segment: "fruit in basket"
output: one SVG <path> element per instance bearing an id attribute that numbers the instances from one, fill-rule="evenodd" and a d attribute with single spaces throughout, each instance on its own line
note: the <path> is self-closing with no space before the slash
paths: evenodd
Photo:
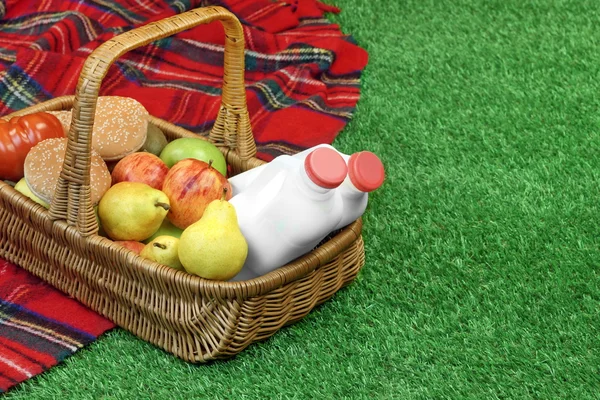
<path id="1" fill-rule="evenodd" d="M 104 237 L 108 237 L 102 226 L 98 213 L 98 205 L 94 206 L 94 212 L 98 226 L 98 235 Z"/>
<path id="2" fill-rule="evenodd" d="M 114 242 L 132 251 L 137 254 L 140 254 L 145 246 L 145 244 L 138 241 L 116 241 Z"/>
<path id="3" fill-rule="evenodd" d="M 140 254 L 143 257 L 178 270 L 184 270 L 184 269 L 179 259 L 178 253 L 179 243 L 179 239 L 171 236 L 158 236 L 150 242 L 146 244 Z"/>
<path id="4" fill-rule="evenodd" d="M 169 198 L 171 207 L 167 217 L 173 225 L 181 229 L 186 228 L 201 218 L 207 205 L 212 201 L 220 198 L 225 187 L 227 195 L 226 200 L 230 199 L 232 195 L 231 186 L 225 177 L 209 163 L 191 158 L 180 161 L 171 167 L 164 181 L 162 190 Z"/>
<path id="5" fill-rule="evenodd" d="M 113 185 L 120 182 L 138 182 L 145 183 L 156 189 L 161 190 L 165 178 L 169 170 L 165 163 L 157 156 L 153 154 L 145 152 L 137 152 L 128 155 L 121 159 L 115 166 L 111 174 Z"/>
<path id="6" fill-rule="evenodd" d="M 147 137 L 145 142 L 142 147 L 142 150 L 153 154 L 159 156 L 162 151 L 168 142 L 162 130 L 155 125 L 149 122 L 147 132 Z"/>
<path id="7" fill-rule="evenodd" d="M 187 272 L 207 279 L 222 280 L 229 280 L 238 274 L 244 265 L 248 252 L 248 245 L 239 227 L 235 208 L 227 201 L 224 194 L 221 199 L 215 200 L 208 205 L 202 218 L 184 230 L 179 241 L 179 259 Z"/>
<path id="8" fill-rule="evenodd" d="M 43 112 L 39 112 L 21 116 L 13 117 L 8 120 L 0 118 L 0 178 L 17 182 L 24 176 L 24 165 L 26 157 L 31 148 L 40 142 L 46 139 L 64 137 L 64 132 L 60 121 L 53 115 Z"/>
<path id="9" fill-rule="evenodd" d="M 27 185 L 26 182 L 25 178 L 23 178 L 18 181 L 14 187 L 14 189 L 18 191 L 32 200 L 41 205 L 47 208 L 49 208 L 49 204 L 44 201 L 34 194 L 31 191 Z"/>
<path id="10" fill-rule="evenodd" d="M 154 234 L 144 241 L 144 243 L 148 243 L 158 236 L 169 236 L 177 238 L 180 238 L 181 234 L 183 230 L 174 226 L 166 217 L 163 222 L 159 228 Z"/>
<path id="11" fill-rule="evenodd" d="M 179 138 L 174 140 L 167 144 L 160 154 L 160 157 L 167 165 L 170 168 L 183 159 L 190 158 L 196 159 L 208 163 L 212 160 L 212 166 L 220 172 L 223 176 L 227 176 L 227 165 L 223 153 L 213 144 L 209 141 L 201 138 L 186 137 L 188 138 Z"/>
<path id="12" fill-rule="evenodd" d="M 119 182 L 111 187 L 104 195 L 98 204 L 98 213 L 102 226 L 108 237 L 114 240 L 123 241 L 131 240 L 142 241 L 148 238 L 158 230 L 167 214 L 170 207 L 168 197 L 161 191 L 153 188 L 146 184 L 138 182 Z"/>

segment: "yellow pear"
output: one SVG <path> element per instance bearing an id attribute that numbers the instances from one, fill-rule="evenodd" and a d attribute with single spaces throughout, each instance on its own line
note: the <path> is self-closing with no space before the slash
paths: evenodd
<path id="1" fill-rule="evenodd" d="M 26 183 L 26 182 L 25 178 L 21 178 L 16 184 L 13 188 L 18 191 L 32 200 L 46 208 L 49 208 L 49 204 L 43 200 L 41 199 L 32 192 L 31 191 Z"/>
<path id="2" fill-rule="evenodd" d="M 14 188 L 21 193 L 46 208 L 48 208 L 51 206 L 48 203 L 41 199 L 32 192 L 31 191 L 26 183 L 25 177 L 17 182 Z M 103 230 L 99 219 L 97 210 L 98 206 L 94 206 L 95 215 L 99 228 L 98 235 L 102 236 L 106 236 L 106 234 Z"/>
<path id="3" fill-rule="evenodd" d="M 184 270 L 178 256 L 179 239 L 175 237 L 164 235 L 154 238 L 152 241 L 145 245 L 140 254 L 141 256 L 178 270 Z"/>
<path id="4" fill-rule="evenodd" d="M 220 280 L 229 280 L 239 273 L 246 259 L 248 251 L 248 245 L 240 230 L 235 209 L 228 201 L 223 198 L 210 202 L 200 219 L 185 229 L 180 237 L 178 254 L 181 262 L 187 272 L 207 279 Z"/>
<path id="5" fill-rule="evenodd" d="M 98 215 L 102 226 L 108 237 L 118 241 L 143 241 L 155 233 L 161 225 L 170 207 L 168 197 L 161 191 L 153 188 L 145 183 L 135 182 L 120 182 L 110 187 L 98 203 Z"/>

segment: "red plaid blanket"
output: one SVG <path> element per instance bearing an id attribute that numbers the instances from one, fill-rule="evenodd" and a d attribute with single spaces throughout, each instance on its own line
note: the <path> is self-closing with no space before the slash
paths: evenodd
<path id="1" fill-rule="evenodd" d="M 225 6 L 237 15 L 243 24 L 247 50 L 245 63 L 249 114 L 260 156 L 267 160 L 280 154 L 293 152 L 323 142 L 330 143 L 351 117 L 359 95 L 359 77 L 367 61 L 367 53 L 341 32 L 338 26 L 324 19 L 323 12 L 331 9 L 314 0 L 273 1 L 269 0 L 189 1 L 111 0 L 5 0 L 0 2 L 0 15 L 4 14 L 0 24 L 0 116 L 56 96 L 74 94 L 80 70 L 85 59 L 98 45 L 118 34 L 136 27 L 192 8 L 210 4 Z M 168 120 L 199 134 L 206 134 L 215 120 L 220 102 L 224 33 L 219 22 L 213 22 L 164 39 L 126 54 L 113 65 L 102 85 L 101 94 L 130 96 L 140 101 L 152 115 Z"/>
<path id="2" fill-rule="evenodd" d="M 367 53 L 337 26 L 325 19 L 324 13 L 339 10 L 313 0 L 0 0 L 0 116 L 58 96 L 74 94 L 80 70 L 86 57 L 100 44 L 120 33 L 192 8 L 210 5 L 220 5 L 235 13 L 243 24 L 246 44 L 245 71 L 247 102 L 259 157 L 267 160 L 284 153 L 290 154 L 319 143 L 330 143 L 351 118 L 360 94 L 359 77 L 367 62 Z M 212 126 L 219 108 L 223 68 L 223 52 L 224 32 L 219 22 L 213 22 L 161 40 L 125 54 L 111 68 L 101 87 L 100 94 L 129 96 L 139 100 L 152 115 L 165 119 L 201 135 L 206 135 Z M 47 369 L 112 327 L 111 323 L 36 279 L 21 269 L 0 260 L 0 392 Z"/>
<path id="3" fill-rule="evenodd" d="M 115 325 L 91 311 L 79 303 L 44 283 L 24 270 L 0 259 L 0 392 L 5 390 L 48 369 L 87 344 L 95 340 L 98 336 Z"/>

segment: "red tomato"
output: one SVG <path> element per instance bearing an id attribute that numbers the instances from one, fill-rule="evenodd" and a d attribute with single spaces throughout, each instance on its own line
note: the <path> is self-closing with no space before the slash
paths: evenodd
<path id="1" fill-rule="evenodd" d="M 24 174 L 24 163 L 26 156 L 31 148 L 41 141 L 50 138 L 55 138 L 64 137 L 64 130 L 58 118 L 51 114 L 43 112 L 38 112 L 32 114 L 14 117 L 7 121 L 0 119 L 0 179 L 4 179 L 16 182 L 22 178 Z"/>

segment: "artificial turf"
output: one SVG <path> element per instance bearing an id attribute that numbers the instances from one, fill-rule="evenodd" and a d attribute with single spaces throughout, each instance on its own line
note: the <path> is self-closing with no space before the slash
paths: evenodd
<path id="1" fill-rule="evenodd" d="M 599 264 L 600 134 L 600 2 L 593 0 L 389 0 L 335 0 L 343 13 L 330 17 L 371 54 L 362 81 L 362 96 L 354 118 L 333 144 L 346 153 L 368 149 L 380 155 L 388 171 L 385 186 L 371 195 L 364 228 L 367 262 L 356 281 L 298 323 L 284 329 L 264 343 L 253 345 L 230 361 L 197 366 L 184 363 L 122 330 L 115 330 L 45 374 L 29 380 L 8 393 L 5 399 L 90 398 L 191 398 L 234 399 L 279 398 L 391 398 L 414 399 L 447 398 L 499 399 L 530 398 L 600 399 Z"/>

